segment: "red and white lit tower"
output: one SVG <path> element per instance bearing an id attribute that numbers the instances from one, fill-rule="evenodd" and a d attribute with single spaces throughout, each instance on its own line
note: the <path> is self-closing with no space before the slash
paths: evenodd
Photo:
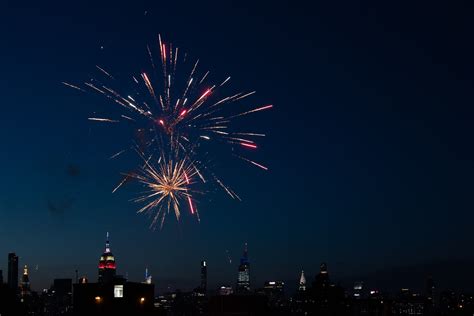
<path id="1" fill-rule="evenodd" d="M 116 275 L 116 265 L 114 256 L 110 249 L 109 237 L 109 233 L 107 232 L 106 244 L 105 245 L 105 250 L 101 257 L 100 256 L 98 275 L 99 275 L 98 280 L 99 283 L 108 283 L 113 281 Z"/>

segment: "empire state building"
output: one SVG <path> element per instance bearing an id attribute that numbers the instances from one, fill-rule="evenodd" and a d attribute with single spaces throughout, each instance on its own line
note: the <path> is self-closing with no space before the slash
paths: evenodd
<path id="1" fill-rule="evenodd" d="M 116 275 L 116 265 L 114 256 L 110 249 L 109 237 L 109 233 L 107 233 L 105 248 L 104 252 L 100 258 L 98 268 L 98 276 L 99 274 L 98 281 L 100 283 L 109 283 L 113 281 Z"/>

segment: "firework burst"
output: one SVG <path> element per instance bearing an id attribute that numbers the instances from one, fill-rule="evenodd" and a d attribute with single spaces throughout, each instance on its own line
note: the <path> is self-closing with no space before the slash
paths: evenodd
<path id="1" fill-rule="evenodd" d="M 138 213 L 148 213 L 154 218 L 150 227 L 155 227 L 159 222 L 161 228 L 167 215 L 173 211 L 178 221 L 181 215 L 180 205 L 184 200 L 188 205 L 192 214 L 196 214 L 199 220 L 198 212 L 193 202 L 190 188 L 193 183 L 193 179 L 196 173 L 195 169 L 191 161 L 187 158 L 181 159 L 177 158 L 166 159 L 163 155 L 154 164 L 152 156 L 145 160 L 138 172 L 125 175 L 127 179 L 135 179 L 146 188 L 146 191 L 134 201 L 146 204 L 142 208 L 138 210 Z"/>
<path id="2" fill-rule="evenodd" d="M 163 214 L 173 210 L 178 220 L 181 214 L 179 200 L 187 200 L 191 214 L 197 214 L 194 208 L 189 186 L 193 177 L 204 183 L 214 182 L 233 198 L 240 199 L 235 192 L 213 173 L 208 163 L 204 162 L 203 143 L 218 143 L 231 147 L 227 149 L 235 157 L 246 163 L 264 170 L 269 169 L 261 163 L 247 157 L 248 152 L 258 148 L 258 139 L 265 136 L 263 133 L 239 129 L 243 125 L 240 121 L 243 117 L 270 109 L 272 105 L 251 106 L 245 101 L 256 92 L 227 91 L 231 76 L 213 83 L 210 71 L 199 71 L 199 60 L 191 61 L 187 55 L 171 44 L 165 44 L 158 35 L 158 48 L 155 52 L 147 45 L 147 51 L 150 62 L 150 69 L 131 76 L 126 81 L 120 81 L 103 66 L 96 66 L 99 75 L 81 84 L 63 83 L 68 87 L 84 92 L 97 93 L 118 104 L 121 111 L 108 111 L 111 115 L 89 117 L 90 121 L 105 124 L 113 124 L 125 122 L 132 125 L 142 138 L 142 146 L 140 152 L 159 152 L 160 161 L 156 167 L 147 160 L 140 172 L 132 176 L 150 190 L 151 193 L 136 200 L 140 202 L 149 201 L 139 212 L 157 211 L 153 221 L 164 220 Z M 110 157 L 115 159 L 127 150 L 121 150 Z M 183 158 L 177 158 L 178 151 Z M 174 159 L 165 159 L 166 155 Z"/>

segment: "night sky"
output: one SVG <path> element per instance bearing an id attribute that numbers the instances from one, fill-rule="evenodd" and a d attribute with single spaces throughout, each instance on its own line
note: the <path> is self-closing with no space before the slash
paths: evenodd
<path id="1" fill-rule="evenodd" d="M 98 259 L 104 247 L 105 233 L 109 231 L 120 274 L 127 274 L 131 280 L 142 281 L 145 267 L 149 267 L 158 288 L 192 288 L 198 285 L 200 259 L 208 259 L 210 284 L 235 283 L 238 260 L 245 242 L 249 243 L 252 279 L 256 287 L 269 279 L 296 280 L 303 267 L 309 276 L 316 274 L 320 261 L 327 261 L 333 279 L 364 277 L 378 270 L 409 266 L 453 264 L 473 261 L 472 246 L 474 156 L 473 145 L 473 8 L 460 2 L 456 4 L 404 1 L 366 3 L 327 1 L 312 5 L 273 1 L 189 1 L 100 1 L 100 5 L 91 1 L 5 1 L 0 6 L 1 54 L 0 111 L 0 267 L 6 276 L 7 252 L 15 251 L 20 257 L 20 263 L 33 267 L 30 278 L 34 289 L 48 286 L 54 277 L 74 277 L 74 270 L 96 280 Z M 204 66 L 222 77 L 232 75 L 232 85 L 242 90 L 256 90 L 255 104 L 273 103 L 276 107 L 248 122 L 268 135 L 256 156 L 270 167 L 269 173 L 232 160 L 219 170 L 244 201 L 233 201 L 221 190 L 198 198 L 202 223 L 185 214 L 180 224 L 171 216 L 162 230 L 148 230 L 149 218 L 136 214 L 135 191 L 124 188 L 114 195 L 110 193 L 137 157 L 109 161 L 108 156 L 132 143 L 120 126 L 113 129 L 86 120 L 93 112 L 111 105 L 102 98 L 84 95 L 63 86 L 61 81 L 80 82 L 88 78 L 97 63 L 119 73 L 131 73 L 146 64 L 146 44 L 155 45 L 158 33 L 201 61 Z"/>

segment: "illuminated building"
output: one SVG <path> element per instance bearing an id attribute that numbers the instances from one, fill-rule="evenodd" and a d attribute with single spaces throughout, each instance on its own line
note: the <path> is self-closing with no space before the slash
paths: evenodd
<path id="1" fill-rule="evenodd" d="M 299 291 L 303 292 L 306 291 L 306 280 L 305 275 L 303 270 L 302 270 L 299 282 Z"/>
<path id="2" fill-rule="evenodd" d="M 145 271 L 145 279 L 143 283 L 150 284 L 152 283 L 152 277 L 153 276 L 149 275 L 148 268 L 146 268 Z"/>
<path id="3" fill-rule="evenodd" d="M 87 284 L 88 282 L 88 281 L 87 277 L 81 277 L 80 279 L 79 277 L 78 283 L 83 284 Z"/>
<path id="4" fill-rule="evenodd" d="M 105 250 L 99 261 L 99 281 L 96 283 L 88 283 L 86 278 L 81 278 L 79 283 L 73 285 L 73 305 L 74 315 L 85 315 L 89 316 L 102 315 L 148 315 L 152 312 L 154 304 L 154 286 L 151 282 L 151 277 L 148 277 L 148 272 L 146 272 L 146 277 L 149 282 L 138 283 L 134 282 L 129 282 L 124 278 L 116 275 L 116 268 L 114 256 L 111 252 L 107 233 L 107 238 Z"/>
<path id="5" fill-rule="evenodd" d="M 266 281 L 264 284 L 263 292 L 268 299 L 271 306 L 277 306 L 281 305 L 284 298 L 284 282 L 280 281 Z"/>
<path id="6" fill-rule="evenodd" d="M 248 258 L 248 247 L 246 242 L 243 255 L 240 261 L 240 264 L 238 269 L 237 292 L 238 293 L 245 293 L 250 291 L 250 274 L 249 270 L 250 266 Z"/>
<path id="7" fill-rule="evenodd" d="M 207 291 L 207 262 L 203 260 L 202 262 L 201 260 L 201 282 L 200 289 L 203 294 L 205 294 Z"/>
<path id="8" fill-rule="evenodd" d="M 29 278 L 28 269 L 27 265 L 25 265 L 23 271 L 23 273 L 21 283 L 21 288 L 20 286 L 21 292 L 21 296 L 28 296 L 30 293 L 30 283 Z"/>
<path id="9" fill-rule="evenodd" d="M 400 315 L 407 316 L 420 316 L 425 315 L 424 306 L 425 308 L 425 300 L 420 294 L 412 293 L 408 288 L 403 288 L 400 292 L 396 299 L 392 302 L 392 315 L 396 316 Z"/>
<path id="10" fill-rule="evenodd" d="M 353 297 L 356 299 L 361 299 L 363 295 L 362 296 L 363 288 L 363 282 L 355 282 L 353 288 Z"/>
<path id="11" fill-rule="evenodd" d="M 315 281 L 313 283 L 313 288 L 318 289 L 324 289 L 329 287 L 330 283 L 329 276 L 326 263 L 322 262 L 320 266 L 320 270 L 319 274 L 315 277 Z"/>
<path id="12" fill-rule="evenodd" d="M 116 265 L 114 256 L 110 249 L 109 237 L 109 233 L 107 233 L 107 237 L 106 241 L 105 250 L 101 257 L 100 256 L 99 267 L 98 265 L 99 270 L 98 275 L 99 275 L 98 280 L 99 283 L 109 283 L 115 278 L 116 274 Z"/>
<path id="13" fill-rule="evenodd" d="M 18 256 L 14 253 L 9 253 L 8 256 L 8 286 L 16 291 L 18 288 Z"/>
<path id="14" fill-rule="evenodd" d="M 228 286 L 221 286 L 219 289 L 219 295 L 229 295 L 233 294 L 233 290 L 232 287 Z"/>
<path id="15" fill-rule="evenodd" d="M 89 316 L 98 315 L 149 315 L 153 309 L 154 305 L 154 284 L 128 282 L 120 278 L 116 278 L 109 283 L 85 283 L 74 284 L 73 297 L 73 305 L 75 315 L 85 315 Z"/>

